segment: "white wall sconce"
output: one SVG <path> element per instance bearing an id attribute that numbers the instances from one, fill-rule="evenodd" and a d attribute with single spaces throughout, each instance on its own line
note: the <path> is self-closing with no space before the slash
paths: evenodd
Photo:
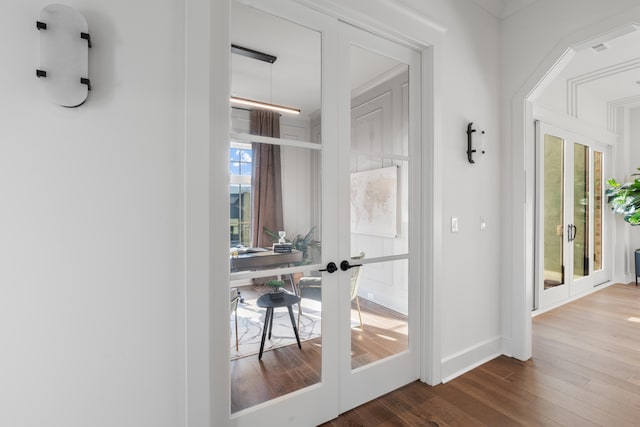
<path id="1" fill-rule="evenodd" d="M 475 163 L 479 161 L 481 157 L 485 154 L 485 131 L 476 129 L 473 128 L 473 122 L 470 122 L 467 127 L 467 131 L 468 143 L 467 151 L 468 159 L 469 163 Z"/>
<path id="2" fill-rule="evenodd" d="M 36 76 L 43 81 L 46 93 L 53 102 L 63 107 L 78 107 L 84 103 L 91 88 L 91 84 L 88 74 L 88 50 L 91 46 L 91 40 L 86 19 L 79 12 L 69 6 L 58 4 L 52 4 L 42 8 L 36 27 L 40 33 L 40 65 L 36 72 Z"/>

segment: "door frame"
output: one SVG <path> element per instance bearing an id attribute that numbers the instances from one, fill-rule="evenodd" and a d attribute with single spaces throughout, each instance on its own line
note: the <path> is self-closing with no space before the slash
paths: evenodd
<path id="1" fill-rule="evenodd" d="M 229 131 L 230 62 L 229 43 L 229 4 L 227 0 L 187 0 L 185 19 L 186 66 L 185 71 L 185 289 L 184 317 L 186 348 L 184 363 L 185 401 L 185 424 L 191 427 L 230 424 L 228 348 L 216 344 L 228 340 L 229 329 L 214 326 L 227 322 L 228 303 L 213 293 L 221 279 L 220 271 L 228 269 L 224 262 L 229 249 L 217 243 L 229 233 L 226 226 L 228 213 L 216 209 L 216 200 L 228 196 L 224 183 L 228 181 L 226 160 Z M 442 239 L 441 218 L 443 149 L 442 145 L 443 83 L 442 62 L 445 27 L 403 5 L 387 2 L 371 10 L 361 5 L 357 8 L 332 0 L 281 0 L 280 4 L 305 5 L 338 19 L 420 50 L 422 54 L 421 140 L 423 146 L 421 184 L 426 196 L 422 198 L 423 232 L 420 241 L 424 271 L 422 279 L 421 306 L 423 330 L 421 366 L 421 379 L 430 384 L 441 383 L 440 311 L 442 272 Z M 387 26 L 389 19 L 406 23 L 400 30 Z"/>

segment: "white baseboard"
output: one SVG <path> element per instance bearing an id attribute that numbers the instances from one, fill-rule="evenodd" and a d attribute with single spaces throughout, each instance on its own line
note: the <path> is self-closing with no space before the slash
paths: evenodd
<path id="1" fill-rule="evenodd" d="M 502 355 L 502 337 L 497 336 L 442 359 L 441 365 L 442 379 L 443 384 L 485 363 L 501 355 Z"/>
<path id="2" fill-rule="evenodd" d="M 600 284 L 589 289 L 583 292 L 557 302 L 546 307 L 537 309 L 532 312 L 532 318 L 574 301 L 605 288 L 606 288 L 616 283 L 621 283 L 614 281 L 607 281 L 607 282 Z"/>

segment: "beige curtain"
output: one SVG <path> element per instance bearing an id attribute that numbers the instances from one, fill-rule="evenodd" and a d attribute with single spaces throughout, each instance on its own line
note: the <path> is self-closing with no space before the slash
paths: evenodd
<path id="1" fill-rule="evenodd" d="M 253 165 L 252 176 L 251 230 L 251 244 L 255 247 L 271 247 L 272 241 L 264 232 L 264 228 L 276 232 L 283 229 L 282 187 L 281 180 L 281 169 L 280 146 L 261 143 L 252 143 L 252 161 Z M 250 128 L 252 134 L 280 138 L 279 114 L 270 111 L 260 110 L 252 110 L 250 114 Z"/>

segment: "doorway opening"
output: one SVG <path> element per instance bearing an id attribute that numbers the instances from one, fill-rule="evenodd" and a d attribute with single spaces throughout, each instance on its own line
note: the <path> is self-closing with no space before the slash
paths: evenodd
<path id="1" fill-rule="evenodd" d="M 637 46 L 638 29 L 636 25 L 624 23 L 621 18 L 618 26 L 604 31 L 600 28 L 594 28 L 591 38 L 567 38 L 544 60 L 550 68 L 534 75 L 513 99 L 523 100 L 512 104 L 512 137 L 514 141 L 522 141 L 522 145 L 514 145 L 512 156 L 514 170 L 534 171 L 538 174 L 514 174 L 514 188 L 525 188 L 524 200 L 535 201 L 538 194 L 540 171 L 536 162 L 536 142 L 535 119 L 560 128 L 573 134 L 585 136 L 605 147 L 604 156 L 608 157 L 609 173 L 605 172 L 604 179 L 615 176 L 623 180 L 632 172 L 629 121 L 640 104 L 640 89 L 634 80 L 627 80 L 626 88 L 610 83 L 617 78 L 630 77 L 638 66 L 637 54 L 633 53 L 633 45 Z M 514 217 L 523 219 L 512 224 L 512 242 L 515 247 L 522 247 L 523 251 L 515 257 L 511 272 L 514 282 L 523 284 L 513 288 L 514 309 L 511 313 L 513 323 L 512 354 L 523 361 L 531 357 L 531 313 L 538 307 L 539 297 L 536 293 L 543 282 L 544 272 L 540 250 L 542 246 L 540 216 L 541 204 L 519 204 L 520 197 L 514 197 Z M 602 261 L 609 270 L 600 286 L 606 286 L 616 281 L 628 281 L 632 254 L 628 229 L 613 218 L 605 203 L 603 215 L 603 236 Z M 592 67 L 587 69 L 586 64 L 578 59 L 587 54 L 596 55 Z M 603 43 L 609 48 L 598 53 L 596 48 Z M 570 75 L 572 70 L 581 72 Z"/>

